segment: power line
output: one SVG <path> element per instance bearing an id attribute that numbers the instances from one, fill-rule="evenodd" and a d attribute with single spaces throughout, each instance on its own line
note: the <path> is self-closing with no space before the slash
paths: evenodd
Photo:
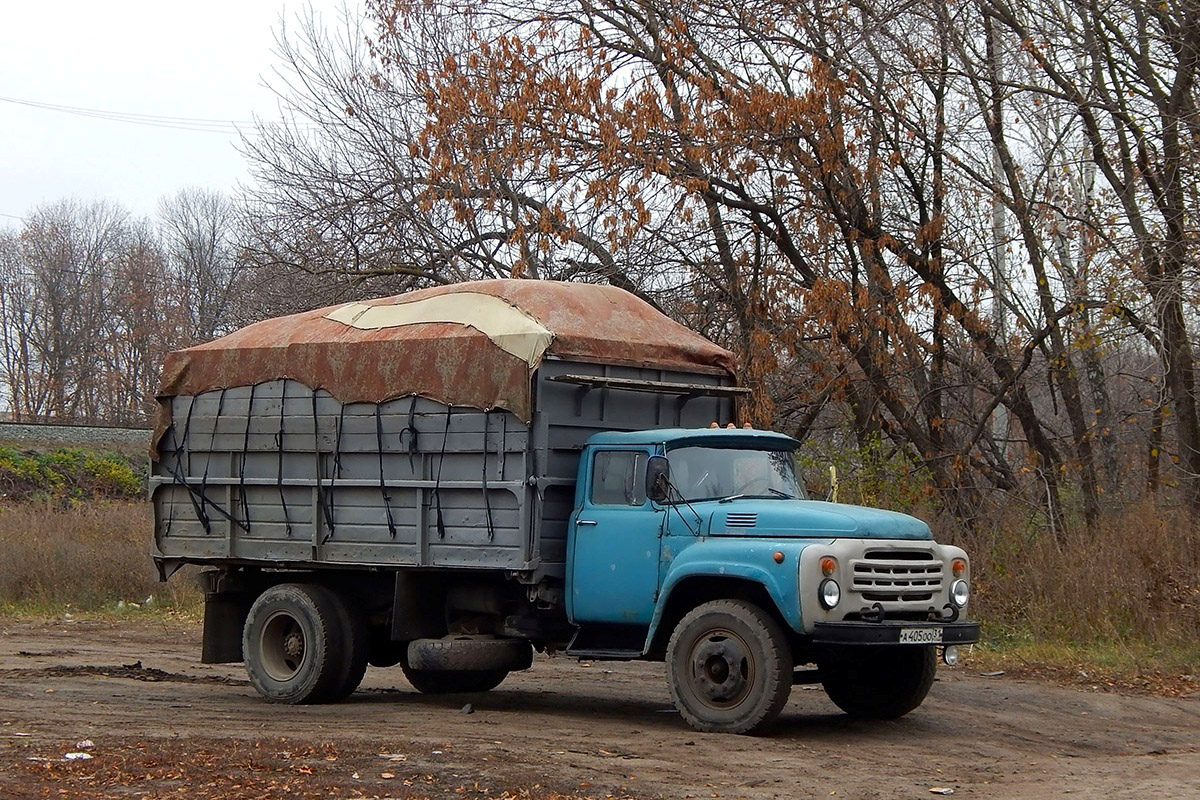
<path id="1" fill-rule="evenodd" d="M 0 96 L 0 101 L 38 109 L 109 121 L 180 130 L 229 134 L 240 133 L 239 125 L 244 126 L 254 125 L 252 121 L 224 120 L 135 113 L 65 105 L 10 97 Z"/>
<path id="2" fill-rule="evenodd" d="M 228 120 L 135 113 L 65 105 L 4 96 L 0 96 L 0 101 L 37 109 L 108 121 L 185 131 L 219 133 L 228 135 L 241 134 L 243 128 L 254 126 L 275 126 L 287 123 L 281 122 L 267 122 L 251 120 Z M 291 126 L 297 130 L 318 130 L 322 127 L 318 123 L 291 120 Z"/>

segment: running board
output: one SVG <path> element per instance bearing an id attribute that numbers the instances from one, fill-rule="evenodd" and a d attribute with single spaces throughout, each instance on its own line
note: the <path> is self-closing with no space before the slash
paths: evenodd
<path id="1" fill-rule="evenodd" d="M 568 647 L 566 655 L 583 659 L 622 661 L 639 660 L 643 655 L 640 650 L 615 650 L 593 649 L 575 649 Z"/>
<path id="2" fill-rule="evenodd" d="M 642 647 L 645 640 L 646 633 L 644 628 L 615 624 L 589 624 L 578 628 L 566 648 L 566 654 L 575 657 L 602 660 L 635 660 L 643 657 Z"/>

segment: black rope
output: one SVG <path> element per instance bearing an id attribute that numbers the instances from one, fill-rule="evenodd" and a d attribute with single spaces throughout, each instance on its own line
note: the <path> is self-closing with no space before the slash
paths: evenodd
<path id="1" fill-rule="evenodd" d="M 320 498 L 320 502 L 329 532 L 326 538 L 333 534 L 335 526 L 333 512 L 325 488 L 322 484 L 320 447 L 317 410 L 317 389 L 312 389 L 312 416 L 314 428 L 313 435 L 313 447 L 315 462 L 315 471 L 316 485 Z"/>
<path id="2" fill-rule="evenodd" d="M 206 460 L 205 468 L 202 476 L 200 488 L 200 499 L 202 504 L 206 505 L 210 503 L 207 496 L 207 482 L 211 465 L 217 431 L 223 410 L 226 389 L 222 388 L 219 393 L 217 413 L 213 419 L 212 431 L 210 438 L 210 445 Z M 210 527 L 205 524 L 206 532 Z M 225 514 L 231 519 L 231 515 Z"/>
<path id="3" fill-rule="evenodd" d="M 490 426 L 490 411 L 485 411 L 485 423 L 483 437 L 482 460 L 483 465 L 482 474 L 482 485 L 487 525 L 488 541 L 494 541 L 495 535 L 487 476 L 488 434 Z"/>
<path id="4" fill-rule="evenodd" d="M 276 434 L 276 443 L 278 450 L 278 461 L 277 484 L 285 524 L 286 536 L 290 538 L 293 534 L 285 494 L 283 478 L 284 444 L 284 415 L 287 386 L 287 379 L 283 379 L 283 382 L 280 401 L 279 428 Z"/>
<path id="5" fill-rule="evenodd" d="M 174 468 L 168 467 L 172 474 L 175 484 L 183 486 L 187 491 L 197 517 L 207 532 L 211 532 L 211 520 L 205 509 L 206 505 L 211 505 L 215 511 L 228 520 L 239 524 L 236 518 L 219 505 L 208 499 L 202 491 L 198 490 L 189 483 L 187 477 L 182 473 L 181 458 L 176 464 Z M 187 436 L 190 429 L 192 410 L 196 401 L 194 396 L 185 421 L 185 432 L 178 449 L 181 451 L 185 449 Z"/>
<path id="6" fill-rule="evenodd" d="M 243 527 L 246 532 L 250 531 L 251 524 L 245 482 L 245 472 L 248 453 L 251 419 L 252 419 L 256 385 L 252 383 L 247 406 L 247 415 L 243 440 L 243 446 L 239 468 L 239 498 L 243 516 L 245 523 Z"/>
<path id="7" fill-rule="evenodd" d="M 172 420 L 163 436 L 163 440 L 169 433 L 173 444 L 172 453 L 178 463 L 180 448 L 174 420 Z M 163 533 L 164 538 L 170 536 L 175 510 L 175 504 L 173 500 L 168 504 L 169 512 L 166 518 Z M 173 470 L 164 460 L 163 464 L 168 471 Z"/>
<path id="8" fill-rule="evenodd" d="M 185 487 L 198 520 L 200 521 L 206 532 L 211 532 L 211 523 L 203 503 L 197 501 L 195 489 L 188 482 L 184 472 L 183 458 L 186 454 L 186 447 L 193 413 L 197 400 L 197 396 L 192 396 L 189 403 L 188 411 L 185 417 L 185 423 L 183 436 L 179 443 L 178 456 L 173 474 L 175 481 Z"/>
<path id="9" fill-rule="evenodd" d="M 390 505 L 390 496 L 387 489 L 384 467 L 384 444 L 382 426 L 382 416 L 380 404 L 376 404 L 375 411 L 378 457 L 379 487 L 382 495 L 390 537 L 395 540 L 397 534 L 397 530 Z"/>
<path id="10" fill-rule="evenodd" d="M 411 398 L 407 422 L 406 426 L 400 431 L 399 440 L 403 447 L 405 434 L 409 434 L 409 439 L 407 449 L 409 458 L 410 470 L 414 479 L 416 478 L 415 457 L 419 452 L 418 439 L 418 433 L 415 423 L 415 409 L 418 396 L 414 395 Z"/>
<path id="11" fill-rule="evenodd" d="M 436 527 L 439 539 L 445 539 L 445 527 L 441 505 L 440 490 L 441 473 L 447 446 L 448 436 L 453 406 L 448 404 L 440 456 L 432 498 L 435 504 L 436 516 Z"/>
<path id="12" fill-rule="evenodd" d="M 333 456 L 333 464 L 334 468 L 326 494 L 331 511 L 335 504 L 335 481 L 341 477 L 342 466 L 341 461 L 341 440 L 344 427 L 345 405 L 343 402 L 340 406 L 335 432 L 335 440 Z M 326 542 L 333 534 L 332 520 L 329 533 L 322 539 L 322 543 Z"/>

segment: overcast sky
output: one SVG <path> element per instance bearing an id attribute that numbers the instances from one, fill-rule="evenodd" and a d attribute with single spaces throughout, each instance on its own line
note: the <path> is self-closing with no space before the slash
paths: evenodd
<path id="1" fill-rule="evenodd" d="M 278 61 L 273 53 L 281 15 L 290 21 L 310 4 L 304 0 L 207 0 L 203 3 L 178 3 L 167 0 L 64 0 L 60 2 L 8 2 L 0 19 L 0 196 L 0 227 L 14 226 L 34 207 L 66 197 L 113 199 L 137 215 L 153 215 L 160 198 L 188 185 L 231 191 L 248 178 L 244 161 L 234 148 L 238 138 L 228 123 L 276 116 L 276 98 L 264 87 Z M 344 0 L 312 0 L 312 5 L 333 24 L 339 19 Z M 24 102 L 89 110 L 69 113 L 30 106 Z M 127 116 L 138 121 L 112 121 L 110 116 Z"/>

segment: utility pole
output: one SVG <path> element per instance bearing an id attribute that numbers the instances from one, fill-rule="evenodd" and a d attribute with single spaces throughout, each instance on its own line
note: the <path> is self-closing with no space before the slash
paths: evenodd
<path id="1" fill-rule="evenodd" d="M 994 147 L 992 161 L 992 182 L 994 189 L 992 200 L 991 253 L 993 295 L 992 316 L 998 346 L 1006 349 L 1008 336 L 1006 295 L 1007 287 L 1007 227 L 1006 210 L 1000 196 L 1000 188 L 1004 181 L 1003 165 L 999 149 Z M 1007 407 L 1000 402 L 993 412 L 991 424 L 993 437 L 1002 454 L 1006 450 L 1009 423 Z M 1001 86 L 1003 75 L 1003 63 L 999 30 L 994 24 L 989 31 L 988 49 L 996 87 Z M 1003 135 L 1001 98 L 995 97 L 993 104 L 996 125 Z"/>

